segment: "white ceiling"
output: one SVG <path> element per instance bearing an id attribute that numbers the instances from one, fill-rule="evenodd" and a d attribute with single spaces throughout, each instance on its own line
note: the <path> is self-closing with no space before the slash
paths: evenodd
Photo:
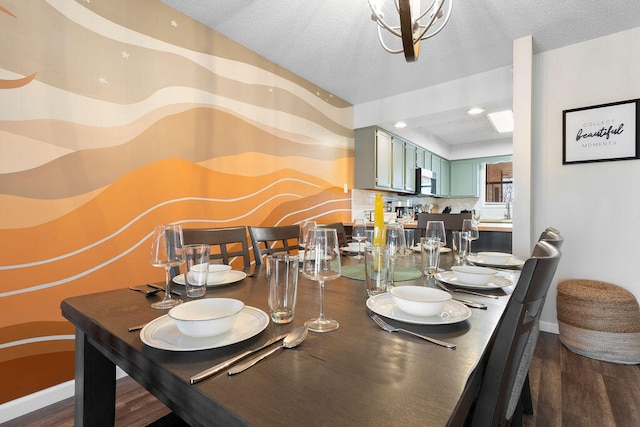
<path id="1" fill-rule="evenodd" d="M 533 36 L 534 54 L 640 26 L 640 0 L 455 0 L 451 20 L 440 34 L 421 43 L 418 62 L 407 63 L 402 54 L 394 55 L 385 52 L 378 42 L 376 25 L 371 19 L 367 0 L 161 0 L 163 2 L 354 105 L 372 101 L 511 65 L 513 40 L 529 35 Z M 451 145 L 500 138 L 483 116 L 469 117 L 461 109 L 424 117 L 410 124 L 414 133 L 427 132 Z M 507 99 L 491 108 L 510 107 L 511 100 Z"/>

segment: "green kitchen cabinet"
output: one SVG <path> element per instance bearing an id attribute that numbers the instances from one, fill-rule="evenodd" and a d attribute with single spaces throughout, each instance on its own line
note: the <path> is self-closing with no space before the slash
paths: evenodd
<path id="1" fill-rule="evenodd" d="M 404 191 L 411 193 L 415 193 L 416 187 L 416 167 L 417 161 L 416 156 L 417 152 L 417 148 L 415 145 L 408 143 L 405 144 L 404 167 L 404 171 L 405 175 L 404 182 Z"/>
<path id="2" fill-rule="evenodd" d="M 441 178 L 438 180 L 441 182 L 439 195 L 443 197 L 450 197 L 450 161 L 445 159 L 441 159 L 441 167 L 440 165 L 441 173 Z"/>
<path id="3" fill-rule="evenodd" d="M 455 160 L 450 162 L 450 193 L 451 197 L 479 197 L 479 164 L 476 159 L 466 159 L 464 160 Z"/>
<path id="4" fill-rule="evenodd" d="M 392 188 L 398 190 L 404 190 L 405 169 L 404 164 L 405 166 L 405 142 L 397 137 L 392 136 L 392 169 L 391 173 L 392 179 Z"/>

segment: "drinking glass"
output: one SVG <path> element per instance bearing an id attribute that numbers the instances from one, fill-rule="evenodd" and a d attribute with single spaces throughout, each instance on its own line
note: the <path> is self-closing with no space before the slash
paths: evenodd
<path id="1" fill-rule="evenodd" d="M 423 266 L 423 271 L 427 278 L 433 278 L 438 273 L 440 250 L 440 239 L 436 237 L 421 237 L 421 250 Z"/>
<path id="2" fill-rule="evenodd" d="M 336 230 L 328 228 L 316 228 L 310 230 L 307 239 L 302 272 L 303 276 L 308 279 L 319 283 L 320 291 L 320 312 L 318 317 L 305 322 L 305 326 L 310 330 L 316 332 L 327 332 L 335 330 L 339 327 L 339 323 L 335 320 L 325 317 L 324 310 L 324 291 L 325 281 L 337 279 L 341 274 L 341 268 L 339 247 L 339 243 Z"/>
<path id="3" fill-rule="evenodd" d="M 179 266 L 185 262 L 184 246 L 182 229 L 180 225 L 159 225 L 155 227 L 152 243 L 150 258 L 150 263 L 155 267 L 165 267 L 165 286 L 164 299 L 151 305 L 153 309 L 169 309 L 181 303 L 183 300 L 171 298 L 170 277 L 170 268 Z"/>
<path id="4" fill-rule="evenodd" d="M 471 246 L 472 241 L 479 239 L 479 233 L 478 226 L 473 220 L 469 219 L 463 220 L 462 229 L 463 232 L 469 232 L 467 237 L 469 242 L 468 247 L 468 253 L 469 257 L 472 253 Z"/>
<path id="5" fill-rule="evenodd" d="M 366 232 L 366 222 L 362 219 L 355 219 L 352 229 L 352 238 L 358 242 L 358 253 L 355 259 L 363 259 L 363 256 L 361 254 L 361 243 L 367 239 Z"/>
<path id="6" fill-rule="evenodd" d="M 468 245 L 469 241 L 468 236 L 468 232 L 458 231 L 453 230 L 452 233 L 452 248 L 454 259 L 456 263 L 464 263 L 466 260 L 468 249 Z"/>
<path id="7" fill-rule="evenodd" d="M 406 240 L 403 225 L 398 223 L 390 223 L 392 224 L 387 224 L 385 232 L 386 238 L 386 245 L 389 249 L 390 261 L 390 285 L 392 288 L 395 284 L 394 271 L 395 273 L 395 260 L 406 255 Z"/>
<path id="8" fill-rule="evenodd" d="M 306 220 L 308 221 L 303 221 L 300 225 L 299 239 L 298 243 L 300 248 L 299 253 L 302 260 L 304 257 L 304 248 L 306 247 L 308 235 L 309 230 L 317 228 L 317 222 L 313 220 Z"/>
<path id="9" fill-rule="evenodd" d="M 446 246 L 447 242 L 444 221 L 428 221 L 426 226 L 426 230 L 425 237 L 430 237 L 439 238 L 442 246 Z"/>

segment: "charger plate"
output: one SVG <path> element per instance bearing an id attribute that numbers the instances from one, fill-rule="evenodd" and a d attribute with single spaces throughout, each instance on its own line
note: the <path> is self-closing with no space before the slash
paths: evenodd
<path id="1" fill-rule="evenodd" d="M 440 315 L 430 316 L 415 316 L 404 312 L 398 308 L 392 295 L 388 293 L 378 294 L 367 299 L 366 304 L 369 309 L 379 315 L 395 320 L 411 324 L 428 325 L 444 325 L 456 323 L 466 320 L 471 316 L 472 312 L 468 307 L 456 301 L 452 300 L 448 301 Z"/>
<path id="2" fill-rule="evenodd" d="M 141 329 L 140 336 L 142 342 L 151 347 L 164 350 L 175 351 L 192 351 L 218 348 L 234 344 L 252 338 L 264 330 L 269 324 L 270 320 L 268 315 L 262 310 L 246 305 L 239 315 L 231 330 L 218 336 L 198 338 L 186 336 L 179 332 L 175 323 L 168 315 L 164 315 L 150 322 Z"/>

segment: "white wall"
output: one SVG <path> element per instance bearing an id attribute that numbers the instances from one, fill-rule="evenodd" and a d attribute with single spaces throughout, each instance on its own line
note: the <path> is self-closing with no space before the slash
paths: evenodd
<path id="1" fill-rule="evenodd" d="M 564 236 L 563 256 L 556 277 L 556 282 L 570 278 L 586 278 L 607 281 L 626 288 L 640 300 L 640 281 L 638 277 L 638 259 L 640 255 L 640 160 L 562 165 L 562 110 L 640 98 L 640 27 L 630 30 L 536 55 L 534 59 L 533 140 L 532 171 L 533 175 L 532 226 L 538 233 L 547 226 L 557 227 Z M 554 283 L 549 293 L 542 317 L 542 326 L 546 331 L 557 325 L 556 310 L 556 284 Z"/>

